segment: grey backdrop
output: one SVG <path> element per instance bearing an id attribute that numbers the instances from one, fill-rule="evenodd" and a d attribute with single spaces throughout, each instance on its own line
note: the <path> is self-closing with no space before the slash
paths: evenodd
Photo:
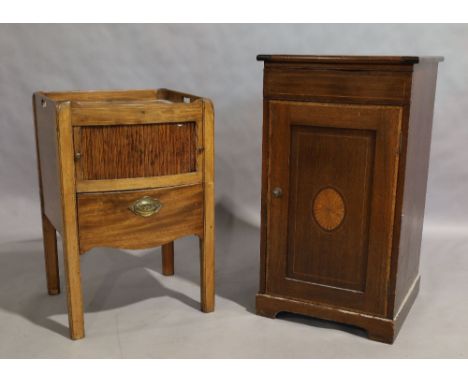
<path id="1" fill-rule="evenodd" d="M 432 231 L 445 232 L 468 232 L 468 154 L 467 150 L 468 130 L 466 123 L 468 115 L 468 25 L 256 25 L 0 25 L 0 242 L 40 237 L 40 221 L 31 102 L 31 94 L 37 90 L 140 88 L 169 87 L 213 98 L 216 114 L 216 199 L 239 218 L 255 225 L 259 225 L 262 64 L 255 60 L 257 53 L 437 55 L 446 56 L 440 67 L 437 89 L 425 228 Z"/>
<path id="2" fill-rule="evenodd" d="M 0 25 L 0 357 L 382 357 L 468 357 L 468 337 L 466 293 L 468 286 L 468 165 L 468 130 L 465 122 L 468 116 L 468 26 L 457 25 Z M 254 60 L 259 53 L 443 55 L 437 89 L 426 217 L 421 260 L 422 285 L 420 294 L 395 344 L 390 346 L 367 340 L 361 331 L 341 325 L 288 315 L 276 321 L 255 315 L 254 296 L 258 289 L 260 170 L 262 64 Z M 176 241 L 176 276 L 167 278 L 161 275 L 158 250 L 129 252 L 115 249 L 92 249 L 93 256 L 83 256 L 81 260 L 87 338 L 74 343 L 67 338 L 66 292 L 52 298 L 46 294 L 38 196 L 31 96 L 35 90 L 101 89 L 118 88 L 154 88 L 158 87 L 179 89 L 213 98 L 216 111 L 216 197 L 218 202 L 216 260 L 216 311 L 206 316 L 198 311 L 199 273 L 195 238 L 186 238 Z"/>

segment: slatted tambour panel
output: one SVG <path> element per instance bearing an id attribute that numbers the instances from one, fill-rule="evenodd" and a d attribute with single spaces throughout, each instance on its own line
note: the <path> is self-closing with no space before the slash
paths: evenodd
<path id="1" fill-rule="evenodd" d="M 80 148 L 81 158 L 77 167 L 77 179 L 88 180 L 113 179 L 160 176 L 194 172 L 196 168 L 196 122 L 186 123 L 168 123 L 136 125 L 89 126 L 80 128 Z"/>

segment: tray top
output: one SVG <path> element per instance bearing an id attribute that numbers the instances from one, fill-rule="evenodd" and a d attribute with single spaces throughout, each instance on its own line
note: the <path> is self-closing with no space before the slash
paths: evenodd
<path id="1" fill-rule="evenodd" d="M 127 90 L 97 90 L 75 91 L 68 91 L 36 92 L 39 96 L 46 97 L 58 102 L 66 102 L 68 101 L 78 103 L 96 102 L 131 103 L 151 102 L 166 103 L 192 103 L 203 97 L 163 88 L 162 88 L 160 89 L 149 89 Z"/>
<path id="2" fill-rule="evenodd" d="M 422 59 L 428 59 L 440 62 L 443 61 L 443 57 L 434 56 L 432 57 L 427 56 L 423 57 L 411 56 L 345 56 L 338 55 L 334 56 L 308 55 L 287 55 L 275 54 L 271 55 L 261 54 L 256 57 L 258 61 L 285 63 L 313 63 L 317 64 L 321 63 L 330 64 L 384 64 L 388 65 L 417 64 Z"/>

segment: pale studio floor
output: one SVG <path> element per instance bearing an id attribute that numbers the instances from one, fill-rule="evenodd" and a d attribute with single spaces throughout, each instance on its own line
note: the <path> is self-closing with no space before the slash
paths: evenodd
<path id="1" fill-rule="evenodd" d="M 172 277 L 161 276 L 160 249 L 134 254 L 114 249 L 96 249 L 82 257 L 82 279 L 84 287 L 86 339 L 72 342 L 68 337 L 65 294 L 49 297 L 45 291 L 41 241 L 0 244 L 0 357 L 5 358 L 226 358 L 375 358 L 468 357 L 468 307 L 466 294 L 468 283 L 468 238 L 424 235 L 421 267 L 422 279 L 421 292 L 395 343 L 388 345 L 368 340 L 362 330 L 328 322 L 286 314 L 275 320 L 254 315 L 254 297 L 258 287 L 259 230 L 234 219 L 222 209 L 217 215 L 217 290 L 216 311 L 207 315 L 199 311 L 198 243 L 193 237 L 176 241 L 176 275 Z"/>

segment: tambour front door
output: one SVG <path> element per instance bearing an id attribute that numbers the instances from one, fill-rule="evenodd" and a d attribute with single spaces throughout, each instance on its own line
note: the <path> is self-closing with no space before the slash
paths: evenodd
<path id="1" fill-rule="evenodd" d="M 266 293 L 301 300 L 310 300 L 325 304 L 384 315 L 387 308 L 387 289 L 389 273 L 399 154 L 402 108 L 395 106 L 376 106 L 303 102 L 268 101 L 269 123 L 269 156 L 267 236 L 267 254 Z"/>

